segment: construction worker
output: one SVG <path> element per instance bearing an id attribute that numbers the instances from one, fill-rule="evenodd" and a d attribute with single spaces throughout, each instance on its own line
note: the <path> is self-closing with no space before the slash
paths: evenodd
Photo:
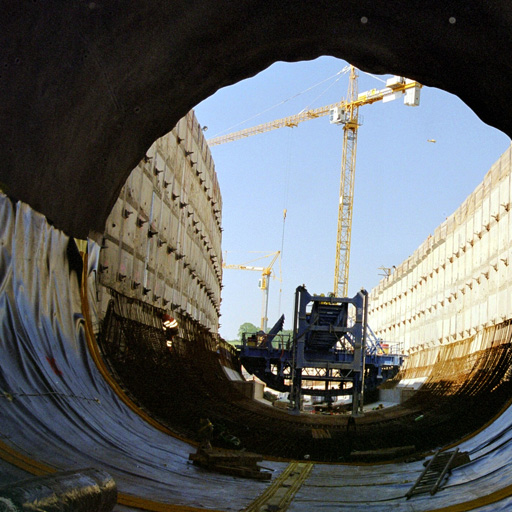
<path id="1" fill-rule="evenodd" d="M 168 348 L 172 347 L 172 342 L 175 335 L 178 334 L 178 321 L 168 314 L 164 313 L 162 316 L 162 323 L 166 338 Z"/>
<path id="2" fill-rule="evenodd" d="M 267 336 L 264 331 L 260 330 L 257 334 L 258 344 L 258 348 L 265 348 L 267 343 Z"/>
<path id="3" fill-rule="evenodd" d="M 200 448 L 204 450 L 211 449 L 211 441 L 213 434 L 214 427 L 208 418 L 201 418 L 198 431 L 198 435 L 200 442 Z"/>

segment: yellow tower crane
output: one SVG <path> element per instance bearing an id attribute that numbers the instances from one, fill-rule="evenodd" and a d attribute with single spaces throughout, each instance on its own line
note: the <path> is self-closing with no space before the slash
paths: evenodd
<path id="1" fill-rule="evenodd" d="M 262 308 L 260 328 L 263 332 L 267 333 L 268 313 L 268 307 L 269 291 L 270 277 L 272 273 L 272 268 L 275 262 L 280 255 L 280 251 L 276 251 L 256 259 L 266 258 L 272 256 L 273 258 L 268 266 L 264 267 L 247 265 L 248 264 L 227 264 L 223 262 L 222 267 L 225 269 L 234 269 L 256 271 L 261 271 L 261 279 L 259 283 L 259 287 L 262 291 Z"/>
<path id="2" fill-rule="evenodd" d="M 412 106 L 419 106 L 421 84 L 412 80 L 396 76 L 387 80 L 385 89 L 374 89 L 358 94 L 357 70 L 354 66 L 350 66 L 350 75 L 347 99 L 340 102 L 321 107 L 228 134 L 212 138 L 207 141 L 210 147 L 230 142 L 254 135 L 285 127 L 295 127 L 301 122 L 329 115 L 331 124 L 342 124 L 344 130 L 342 156 L 339 203 L 334 283 L 334 295 L 338 297 L 345 297 L 348 293 L 348 278 L 350 254 L 353 202 L 357 138 L 359 123 L 358 111 L 359 107 L 380 101 L 389 102 L 403 95 L 405 105 Z"/>

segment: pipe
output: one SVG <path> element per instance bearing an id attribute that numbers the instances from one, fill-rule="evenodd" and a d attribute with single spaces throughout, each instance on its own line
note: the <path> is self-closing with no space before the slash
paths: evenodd
<path id="1" fill-rule="evenodd" d="M 0 499 L 10 512 L 20 512 L 28 510 L 51 512 L 108 512 L 112 511 L 117 502 L 117 485 L 109 473 L 91 468 L 62 472 L 40 477 L 32 478 L 15 483 L 0 487 Z"/>

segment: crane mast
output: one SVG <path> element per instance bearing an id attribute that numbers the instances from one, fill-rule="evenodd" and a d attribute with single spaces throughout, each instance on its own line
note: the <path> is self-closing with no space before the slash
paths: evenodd
<path id="1" fill-rule="evenodd" d="M 270 264 L 265 267 L 245 265 L 246 264 L 229 264 L 223 263 L 222 266 L 225 269 L 232 269 L 256 271 L 261 271 L 261 279 L 258 287 L 262 290 L 262 300 L 261 319 L 260 328 L 263 332 L 267 332 L 268 316 L 268 308 L 269 294 L 270 278 L 272 274 L 272 267 L 282 251 L 276 251 L 276 252 L 265 255 L 263 258 L 273 256 Z"/>
<path id="2" fill-rule="evenodd" d="M 297 114 L 232 133 L 216 137 L 207 141 L 210 146 L 222 144 L 284 127 L 295 127 L 302 122 L 329 115 L 331 124 L 343 124 L 343 140 L 336 248 L 334 280 L 334 296 L 339 297 L 346 297 L 348 293 L 348 284 L 354 192 L 357 139 L 359 123 L 358 111 L 359 107 L 381 101 L 385 103 L 403 96 L 405 105 L 418 107 L 420 92 L 422 85 L 416 81 L 397 76 L 392 77 L 386 81 L 386 87 L 381 89 L 371 89 L 358 95 L 358 76 L 357 69 L 351 65 L 347 99 L 337 103 L 301 112 Z"/>
<path id="3" fill-rule="evenodd" d="M 348 284 L 353 206 L 357 139 L 359 123 L 358 116 L 359 106 L 357 102 L 358 94 L 357 71 L 355 67 L 351 66 L 347 99 L 344 115 L 344 125 L 339 199 L 334 281 L 334 297 L 346 297 L 348 293 Z"/>

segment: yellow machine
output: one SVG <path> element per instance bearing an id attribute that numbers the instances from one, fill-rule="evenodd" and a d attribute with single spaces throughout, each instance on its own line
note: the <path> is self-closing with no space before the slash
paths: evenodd
<path id="1" fill-rule="evenodd" d="M 226 269 L 234 269 L 256 271 L 261 271 L 261 278 L 259 282 L 259 287 L 262 291 L 262 308 L 260 329 L 264 332 L 267 332 L 268 314 L 268 307 L 269 291 L 270 277 L 272 273 L 272 268 L 275 262 L 280 255 L 280 251 L 275 251 L 277 252 L 270 253 L 258 259 L 266 258 L 272 256 L 273 257 L 269 265 L 265 267 L 246 265 L 248 264 L 227 264 L 223 262 L 222 267 Z"/>
<path id="2" fill-rule="evenodd" d="M 380 101 L 387 102 L 403 96 L 405 106 L 419 106 L 421 84 L 415 81 L 396 76 L 387 80 L 385 89 L 374 89 L 358 94 L 357 70 L 354 66 L 350 66 L 350 75 L 347 99 L 340 102 L 307 111 L 218 137 L 212 138 L 207 141 L 210 146 L 222 144 L 284 127 L 295 127 L 301 122 L 329 115 L 331 124 L 343 125 L 344 130 L 342 155 L 337 235 L 334 281 L 334 296 L 339 297 L 346 297 L 348 293 L 348 282 L 352 220 L 354 183 L 358 126 L 360 126 L 358 114 L 359 107 Z"/>

